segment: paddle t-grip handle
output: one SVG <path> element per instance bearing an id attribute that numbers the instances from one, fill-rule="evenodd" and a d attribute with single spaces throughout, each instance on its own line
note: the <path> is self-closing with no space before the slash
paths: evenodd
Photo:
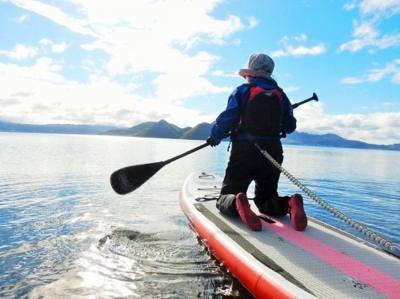
<path id="1" fill-rule="evenodd" d="M 303 104 L 313 100 L 318 101 L 319 101 L 317 94 L 314 92 L 312 96 L 313 97 L 311 97 L 300 102 L 296 103 L 292 105 L 292 109 L 294 109 Z"/>

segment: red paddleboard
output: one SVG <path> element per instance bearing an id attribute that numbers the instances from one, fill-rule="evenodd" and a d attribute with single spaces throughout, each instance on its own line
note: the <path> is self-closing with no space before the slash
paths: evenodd
<path id="1" fill-rule="evenodd" d="M 222 215 L 216 208 L 216 198 L 219 194 L 222 178 L 206 173 L 193 173 L 186 179 L 180 194 L 180 204 L 191 225 L 204 244 L 210 251 L 251 294 L 258 298 L 400 298 L 400 259 L 363 240 L 318 221 L 309 218 L 307 230 L 301 232 L 296 231 L 291 227 L 289 217 L 275 218 L 260 215 L 263 227 L 261 232 L 251 231 L 239 219 Z M 253 210 L 258 214 L 258 210 L 253 206 Z"/>

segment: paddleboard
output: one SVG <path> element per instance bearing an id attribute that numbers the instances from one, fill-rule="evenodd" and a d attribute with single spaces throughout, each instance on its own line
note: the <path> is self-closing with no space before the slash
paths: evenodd
<path id="1" fill-rule="evenodd" d="M 363 240 L 314 219 L 309 219 L 307 229 L 302 232 L 295 231 L 291 226 L 289 217 L 275 218 L 263 215 L 259 215 L 262 221 L 262 231 L 251 231 L 237 218 L 222 215 L 216 208 L 216 199 L 219 194 L 222 178 L 210 173 L 200 172 L 191 174 L 185 181 L 180 194 L 180 204 L 192 227 L 204 244 L 209 250 L 238 281 L 256 298 L 400 298 L 400 258 L 390 254 Z M 250 201 L 254 211 L 259 214 L 252 201 Z"/>

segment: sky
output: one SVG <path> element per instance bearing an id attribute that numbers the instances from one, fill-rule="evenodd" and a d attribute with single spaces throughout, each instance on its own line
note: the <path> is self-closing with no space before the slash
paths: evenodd
<path id="1" fill-rule="evenodd" d="M 293 103 L 309 97 L 315 92 L 321 101 L 305 104 L 295 110 L 299 131 L 317 134 L 334 133 L 346 138 L 380 144 L 400 143 L 400 0 L 202 0 L 95 0 L 36 1 L 32 0 L 0 0 L 0 121 L 6 121 L 35 124 L 95 124 L 130 127 L 143 122 L 165 120 L 181 127 L 192 126 L 202 122 L 212 122 L 225 107 L 229 96 L 235 88 L 246 81 L 238 75 L 238 70 L 247 66 L 248 57 L 254 53 L 268 53 L 275 61 L 274 77 Z"/>

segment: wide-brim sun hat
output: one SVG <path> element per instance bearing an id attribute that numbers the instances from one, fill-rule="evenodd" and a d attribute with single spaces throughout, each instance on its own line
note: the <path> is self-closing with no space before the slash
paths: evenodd
<path id="1" fill-rule="evenodd" d="M 261 77 L 269 79 L 271 79 L 271 76 L 274 69 L 274 62 L 271 57 L 265 54 L 252 54 L 249 58 L 248 64 L 248 68 L 239 70 L 239 75 L 245 78 L 248 77 Z"/>

